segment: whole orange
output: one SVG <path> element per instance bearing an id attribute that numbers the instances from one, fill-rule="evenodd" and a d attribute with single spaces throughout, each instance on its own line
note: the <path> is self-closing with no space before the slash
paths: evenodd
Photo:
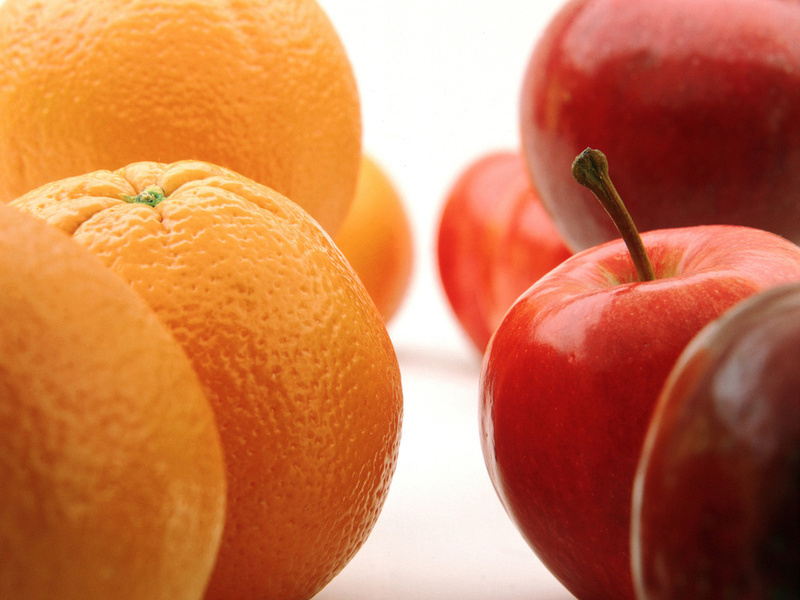
<path id="1" fill-rule="evenodd" d="M 396 461 L 402 414 L 402 390 L 397 360 L 384 323 L 354 271 L 320 227 L 299 206 L 272 190 L 221 167 L 202 162 L 184 161 L 172 164 L 136 163 L 114 172 L 97 172 L 44 185 L 12 203 L 69 232 L 137 290 L 168 326 L 189 355 L 215 411 L 226 458 L 228 478 L 228 512 L 220 552 L 206 598 L 223 600 L 310 598 L 343 567 L 366 539 L 382 507 Z"/>
<path id="2" fill-rule="evenodd" d="M 116 169 L 136 161 L 170 162 L 195 158 L 225 166 L 280 191 L 305 208 L 333 235 L 337 231 L 353 199 L 361 152 L 361 119 L 359 97 L 351 65 L 335 28 L 315 0 L 64 0 L 7 0 L 0 4 L 0 200 L 8 201 L 43 183 L 100 169 Z"/>
<path id="3" fill-rule="evenodd" d="M 414 260 L 412 228 L 401 197 L 396 186 L 382 166 L 370 155 L 363 155 L 354 201 L 346 218 L 335 239 L 337 245 L 349 261 L 364 284 L 386 322 L 390 321 L 401 305 L 410 285 Z"/>
<path id="4" fill-rule="evenodd" d="M 203 597 L 217 554 L 225 516 L 225 473 L 219 436 L 212 411 L 186 355 L 142 299 L 84 249 L 57 230 L 0 203 L 0 423 L 0 598 L 7 600 L 198 600 Z"/>

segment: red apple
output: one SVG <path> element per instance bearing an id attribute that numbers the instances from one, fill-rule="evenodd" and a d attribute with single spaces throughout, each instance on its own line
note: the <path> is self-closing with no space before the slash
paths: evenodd
<path id="1" fill-rule="evenodd" d="M 448 194 L 439 222 L 437 245 L 439 274 L 448 301 L 458 321 L 477 349 L 482 352 L 500 319 L 516 298 L 541 276 L 571 255 L 534 192 L 520 152 L 499 151 L 486 154 L 467 166 L 457 179 Z"/>
<path id="2" fill-rule="evenodd" d="M 712 225 L 651 231 L 639 237 L 631 223 L 623 224 L 624 207 L 610 208 L 624 237 L 578 253 L 545 275 L 525 292 L 501 321 L 486 351 L 481 378 L 480 430 L 483 453 L 492 482 L 506 510 L 543 563 L 580 600 L 623 600 L 633 598 L 629 545 L 630 515 L 633 479 L 649 419 L 663 383 L 681 351 L 703 326 L 746 297 L 787 281 L 800 281 L 800 248 L 775 234 L 742 226 Z M 576 174 L 604 200 L 618 199 L 608 177 L 602 154 L 586 150 L 576 161 Z"/>
<path id="3" fill-rule="evenodd" d="M 568 2 L 548 25 L 532 52 L 524 77 L 520 108 L 521 132 L 527 162 L 542 198 L 569 247 L 577 251 L 617 237 L 617 232 L 589 192 L 574 185 L 563 166 L 587 146 L 602 148 L 614 166 L 615 182 L 640 231 L 714 223 L 744 225 L 772 231 L 800 244 L 800 3 L 782 0 L 575 0 Z"/>
<path id="4" fill-rule="evenodd" d="M 641 600 L 699 600 L 800 598 L 800 285 L 791 284 L 765 291 L 737 305 L 701 331 L 683 353 L 667 380 L 650 425 L 635 481 L 632 522 L 632 561 L 637 594 Z"/>

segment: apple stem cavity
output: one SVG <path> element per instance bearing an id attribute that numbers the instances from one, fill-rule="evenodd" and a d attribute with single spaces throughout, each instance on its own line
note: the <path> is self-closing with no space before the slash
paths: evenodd
<path id="1" fill-rule="evenodd" d="M 656 279 L 655 273 L 641 237 L 631 216 L 614 186 L 609 175 L 608 160 L 602 152 L 588 147 L 576 157 L 572 165 L 572 174 L 576 181 L 593 192 L 611 218 L 619 232 L 627 248 L 635 267 L 639 281 L 651 281 Z"/>

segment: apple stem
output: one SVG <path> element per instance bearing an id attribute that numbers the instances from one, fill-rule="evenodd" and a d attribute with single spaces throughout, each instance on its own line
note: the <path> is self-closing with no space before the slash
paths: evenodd
<path id="1" fill-rule="evenodd" d="M 652 265 L 640 235 L 631 216 L 610 179 L 607 158 L 602 152 L 591 148 L 587 148 L 575 158 L 572 167 L 572 174 L 576 181 L 593 192 L 613 221 L 627 247 L 640 281 L 652 281 L 656 278 Z"/>

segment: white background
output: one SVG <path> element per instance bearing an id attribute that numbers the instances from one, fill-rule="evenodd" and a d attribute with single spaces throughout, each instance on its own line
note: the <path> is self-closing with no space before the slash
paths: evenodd
<path id="1" fill-rule="evenodd" d="M 519 148 L 517 102 L 525 66 L 537 37 L 562 2 L 555 0 L 319 0 L 335 25 L 351 59 L 361 94 L 365 150 L 381 163 L 402 193 L 414 227 L 416 258 L 414 281 L 404 305 L 389 327 L 400 360 L 405 400 L 405 419 L 398 466 L 383 513 L 369 539 L 349 565 L 317 596 L 317 600 L 564 600 L 572 598 L 538 561 L 504 512 L 492 488 L 480 450 L 477 413 L 480 360 L 451 313 L 438 279 L 435 254 L 436 228 L 447 190 L 466 165 L 489 150 Z"/>

